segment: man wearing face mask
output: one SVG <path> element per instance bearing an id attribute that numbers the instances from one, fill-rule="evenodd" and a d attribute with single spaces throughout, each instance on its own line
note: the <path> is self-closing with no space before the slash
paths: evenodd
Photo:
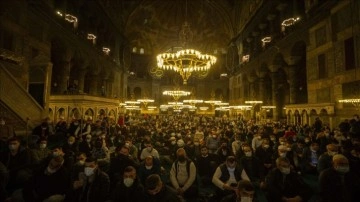
<path id="1" fill-rule="evenodd" d="M 219 166 L 217 168 L 212 178 L 212 183 L 217 187 L 215 196 L 213 197 L 212 201 L 220 201 L 223 197 L 233 193 L 236 189 L 237 183 L 240 180 L 246 180 L 250 181 L 250 180 L 245 170 L 238 165 L 236 161 L 234 156 L 228 156 L 225 162 Z"/>
<path id="2" fill-rule="evenodd" d="M 90 157 L 86 159 L 85 164 L 84 172 L 79 174 L 79 176 L 77 180 L 73 182 L 73 188 L 75 192 L 75 198 L 69 198 L 64 201 L 91 202 L 104 202 L 109 200 L 110 190 L 110 183 L 109 176 L 105 172 L 101 171 L 98 167 L 97 161 Z"/>
<path id="3" fill-rule="evenodd" d="M 311 196 L 311 192 L 310 188 L 306 185 L 298 174 L 294 172 L 291 172 L 289 160 L 285 157 L 280 157 L 276 159 L 276 168 L 271 171 L 266 177 L 265 182 L 265 186 L 267 190 L 267 198 L 268 202 L 297 202 L 308 201 L 309 197 Z"/>
<path id="4" fill-rule="evenodd" d="M 53 157 L 50 161 L 45 167 L 41 167 L 40 169 L 35 171 L 32 177 L 25 186 L 23 190 L 23 196 L 26 202 L 38 202 L 47 200 L 51 201 L 57 199 L 60 201 L 63 199 L 68 187 L 69 183 L 69 173 L 63 165 L 64 161 L 63 156 L 56 156 L 58 157 Z"/>
<path id="5" fill-rule="evenodd" d="M 92 137 L 90 134 L 87 135 L 82 138 L 84 139 L 79 145 L 79 152 L 87 153 L 86 154 L 87 156 L 91 156 L 91 152 L 93 148 Z"/>
<path id="6" fill-rule="evenodd" d="M 338 154 L 338 146 L 337 146 L 334 144 L 329 144 L 326 146 L 327 152 L 323 153 L 319 158 L 317 168 L 318 173 L 322 173 L 320 172 L 328 168 L 332 167 L 332 159 L 334 155 Z"/>
<path id="7" fill-rule="evenodd" d="M 38 147 L 37 148 L 32 150 L 33 154 L 34 160 L 36 163 L 39 163 L 50 156 L 52 152 L 51 151 L 47 146 L 47 140 L 45 138 L 41 138 L 39 141 Z"/>
<path id="8" fill-rule="evenodd" d="M 142 151 L 140 156 L 140 160 L 144 160 L 147 156 L 153 156 L 155 158 L 161 159 L 160 158 L 158 151 L 154 148 L 153 147 L 151 142 L 150 141 L 146 141 L 144 145 L 145 145 L 145 147 Z"/>
<path id="9" fill-rule="evenodd" d="M 246 180 L 240 180 L 238 183 L 234 193 L 225 197 L 220 201 L 223 202 L 252 202 L 254 197 L 255 191 L 255 189 L 251 182 Z"/>
<path id="10" fill-rule="evenodd" d="M 138 169 L 138 173 L 137 174 L 141 184 L 144 184 L 147 177 L 151 175 L 152 174 L 159 174 L 160 176 L 161 169 L 160 164 L 160 160 L 151 156 L 149 156 L 145 158 L 145 159 L 140 165 Z"/>
<path id="11" fill-rule="evenodd" d="M 117 148 L 115 152 L 116 156 L 110 159 L 110 164 L 109 173 L 108 171 L 111 181 L 111 190 L 116 187 L 117 182 L 121 180 L 121 176 L 123 175 L 124 169 L 128 166 L 132 166 L 136 168 L 138 168 L 138 166 L 137 162 L 132 159 L 129 154 L 129 148 L 125 145 L 121 145 L 121 146 Z"/>
<path id="12" fill-rule="evenodd" d="M 139 181 L 137 177 L 136 169 L 131 166 L 129 166 L 125 168 L 124 173 L 122 179 L 117 185 L 113 192 L 112 197 L 112 202 L 143 202 L 145 199 L 144 191 L 144 187 L 142 185 Z"/>
<path id="13" fill-rule="evenodd" d="M 244 169 L 251 181 L 254 185 L 259 186 L 261 181 L 263 181 L 264 174 L 264 170 L 260 163 L 260 162 L 257 157 L 256 158 L 253 154 L 252 148 L 249 146 L 245 146 L 243 150 L 245 154 L 240 160 L 240 164 Z"/>
<path id="14" fill-rule="evenodd" d="M 360 195 L 359 197 L 360 187 L 360 180 L 359 176 L 350 169 L 348 160 L 345 156 L 340 154 L 333 155 L 332 162 L 333 163 L 332 167 L 325 170 L 319 175 L 320 194 L 323 202 L 349 202 L 360 201 Z"/>

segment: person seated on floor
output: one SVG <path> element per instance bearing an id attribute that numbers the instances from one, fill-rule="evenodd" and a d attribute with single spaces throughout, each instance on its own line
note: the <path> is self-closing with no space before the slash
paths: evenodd
<path id="1" fill-rule="evenodd" d="M 30 167 L 32 163 L 32 159 L 30 150 L 23 147 L 20 143 L 20 139 L 17 137 L 13 137 L 8 140 L 8 151 L 5 151 L 0 154 L 0 160 L 9 172 L 9 179 L 7 184 L 7 188 L 8 194 L 12 195 L 12 192 L 23 187 L 25 182 L 31 177 L 31 169 Z"/>
<path id="2" fill-rule="evenodd" d="M 244 168 L 244 169 L 250 180 L 255 186 L 256 183 L 256 186 L 260 186 L 260 184 L 264 179 L 264 170 L 260 163 L 260 162 L 257 157 L 254 156 L 253 152 L 252 147 L 248 146 L 244 146 L 243 150 L 245 154 L 240 160 L 239 165 L 240 163 L 240 167 Z"/>
<path id="3" fill-rule="evenodd" d="M 111 190 L 115 187 L 119 180 L 121 180 L 121 176 L 122 176 L 124 171 L 127 166 L 132 166 L 136 168 L 138 168 L 138 164 L 132 159 L 129 153 L 129 149 L 130 148 L 125 145 L 121 145 L 121 146 L 117 148 L 115 152 L 116 156 L 112 158 L 111 157 L 110 163 L 109 174 L 111 181 Z"/>
<path id="4" fill-rule="evenodd" d="M 272 156 L 274 152 L 274 151 L 270 145 L 270 143 L 269 139 L 264 138 L 260 147 L 259 146 L 255 152 L 255 155 L 259 160 L 264 171 L 264 176 L 266 176 L 268 172 L 270 172 L 273 168 L 274 166 L 272 162 Z"/>
<path id="5" fill-rule="evenodd" d="M 237 185 L 238 181 L 243 180 L 250 180 L 244 169 L 240 167 L 238 163 L 236 161 L 234 156 L 228 156 L 225 162 L 218 166 L 214 174 L 212 179 L 212 183 L 217 187 L 216 192 L 212 200 L 216 202 L 219 201 L 225 196 L 233 193 Z"/>
<path id="6" fill-rule="evenodd" d="M 153 156 L 155 158 L 160 159 L 160 157 L 158 151 L 154 148 L 153 147 L 151 141 L 145 141 L 144 143 L 145 147 L 142 151 L 140 155 L 140 160 L 142 161 L 148 156 Z"/>
<path id="7" fill-rule="evenodd" d="M 219 160 L 217 155 L 215 154 L 210 154 L 208 149 L 207 146 L 203 145 L 202 147 L 201 145 L 201 155 L 196 157 L 196 166 L 201 183 L 201 187 L 202 185 L 203 187 L 211 185 L 211 181 L 214 173 L 219 164 Z"/>
<path id="8" fill-rule="evenodd" d="M 327 152 L 323 153 L 319 158 L 317 168 L 318 173 L 320 174 L 321 172 L 322 171 L 328 168 L 331 168 L 332 166 L 332 159 L 334 155 L 338 154 L 338 146 L 334 144 L 328 144 L 326 147 Z"/>
<path id="9" fill-rule="evenodd" d="M 131 137 L 127 137 L 125 140 L 125 145 L 129 147 L 129 154 L 132 158 L 134 160 L 137 162 L 139 161 L 138 158 L 139 154 L 138 153 L 138 149 L 133 143 L 133 141 Z"/>
<path id="10" fill-rule="evenodd" d="M 311 192 L 309 188 L 304 182 L 301 178 L 301 176 L 296 173 L 291 171 L 290 166 L 290 161 L 285 157 L 278 157 L 276 160 L 276 168 L 269 172 L 265 180 L 265 185 L 267 192 L 267 198 L 268 202 L 273 202 L 290 201 L 297 202 L 308 201 L 311 195 Z"/>
<path id="11" fill-rule="evenodd" d="M 159 174 L 160 176 L 161 171 L 160 160 L 151 156 L 149 156 L 145 158 L 145 159 L 140 165 L 138 169 L 137 175 L 139 180 L 140 180 L 141 184 L 145 184 L 145 181 L 148 176 L 152 174 Z"/>
<path id="12" fill-rule="evenodd" d="M 23 197 L 26 202 L 39 202 L 47 200 L 50 201 L 60 201 L 64 199 L 64 195 L 67 191 L 69 183 L 69 173 L 64 166 L 64 160 L 63 156 L 57 156 L 53 157 L 47 165 L 38 170 L 34 171 L 34 173 L 30 180 L 28 181 L 23 190 Z"/>
<path id="13" fill-rule="evenodd" d="M 121 181 L 119 181 L 116 187 L 113 191 L 112 196 L 112 202 L 141 202 L 145 201 L 144 188 L 137 177 L 136 170 L 133 166 L 129 166 L 125 168 L 123 176 Z"/>
<path id="14" fill-rule="evenodd" d="M 183 198 L 193 198 L 198 195 L 197 194 L 198 187 L 196 185 L 196 167 L 195 165 L 186 155 L 185 149 L 181 148 L 177 150 L 177 159 L 172 165 L 170 172 L 170 180 L 172 185 L 178 193 L 180 195 L 185 197 Z"/>
<path id="15" fill-rule="evenodd" d="M 219 162 L 223 163 L 224 162 L 225 162 L 227 157 L 230 156 L 234 156 L 234 155 L 231 148 L 228 145 L 228 140 L 224 138 L 220 140 L 220 145 L 216 152 L 215 153 L 219 158 Z"/>
<path id="16" fill-rule="evenodd" d="M 304 153 L 303 155 L 304 159 L 302 167 L 303 167 L 303 173 L 308 174 L 316 175 L 318 174 L 317 167 L 319 160 L 320 155 L 320 151 L 319 144 L 316 142 L 312 142 L 310 146 L 310 147 L 304 149 Z"/>
<path id="17" fill-rule="evenodd" d="M 332 167 L 326 169 L 320 174 L 319 179 L 319 185 L 320 191 L 321 201 L 326 202 L 351 202 L 360 201 L 360 194 L 359 196 L 360 188 L 360 178 L 355 172 L 350 169 L 348 159 L 344 155 L 340 154 L 335 154 L 332 159 Z"/>
<path id="18" fill-rule="evenodd" d="M 110 180 L 108 175 L 104 172 L 99 169 L 96 159 L 89 157 L 85 160 L 85 165 L 84 172 L 79 173 L 78 179 L 72 183 L 72 187 L 75 193 L 73 194 L 71 198 L 68 198 L 64 201 L 79 202 L 84 202 L 82 201 L 91 202 L 104 202 L 109 200 L 110 192 Z"/>
<path id="19" fill-rule="evenodd" d="M 222 202 L 252 202 L 254 198 L 255 192 L 255 188 L 250 181 L 244 180 L 240 180 L 238 183 L 234 193 L 230 195 L 224 197 L 221 201 Z"/>
<path id="20" fill-rule="evenodd" d="M 39 143 L 35 149 L 32 149 L 33 159 L 34 157 L 35 164 L 42 162 L 44 159 L 48 158 L 51 154 L 51 150 L 48 148 L 47 143 L 47 139 L 45 138 L 40 138 Z"/>
<path id="21" fill-rule="evenodd" d="M 183 202 L 183 198 L 179 195 L 177 191 L 171 187 L 163 183 L 159 175 L 157 174 L 151 174 L 146 180 L 145 185 L 146 193 L 144 202 Z"/>

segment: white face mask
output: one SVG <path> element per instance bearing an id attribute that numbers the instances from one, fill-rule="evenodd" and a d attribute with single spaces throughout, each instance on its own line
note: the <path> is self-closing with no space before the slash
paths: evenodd
<path id="1" fill-rule="evenodd" d="M 328 151 L 328 155 L 331 156 L 333 156 L 337 154 L 339 152 Z"/>
<path id="2" fill-rule="evenodd" d="M 268 147 L 269 149 L 270 145 L 264 145 L 263 147 L 267 149 Z"/>
<path id="3" fill-rule="evenodd" d="M 133 185 L 134 181 L 134 179 L 130 178 L 125 178 L 123 181 L 124 185 L 127 187 L 129 187 Z"/>
<path id="4" fill-rule="evenodd" d="M 286 154 L 286 152 L 282 153 L 279 153 L 279 156 L 282 157 L 286 157 L 287 152 Z"/>
<path id="5" fill-rule="evenodd" d="M 290 168 L 280 168 L 281 173 L 285 174 L 286 175 L 290 173 Z"/>
<path id="6" fill-rule="evenodd" d="M 244 202 L 252 202 L 252 198 L 250 197 L 241 197 L 241 200 L 239 201 Z"/>
<path id="7" fill-rule="evenodd" d="M 171 141 L 171 144 L 174 145 L 176 144 L 176 141 Z"/>
<path id="8" fill-rule="evenodd" d="M 194 142 L 195 147 L 196 146 L 199 146 L 200 143 L 198 142 Z"/>
<path id="9" fill-rule="evenodd" d="M 18 146 L 14 144 L 10 144 L 9 146 L 9 150 L 12 151 L 16 151 L 18 148 Z"/>
<path id="10" fill-rule="evenodd" d="M 245 152 L 245 156 L 247 157 L 251 157 L 252 156 L 252 152 Z"/>
<path id="11" fill-rule="evenodd" d="M 85 175 L 89 177 L 90 176 L 94 174 L 95 168 L 87 167 L 85 167 L 84 171 Z"/>
<path id="12" fill-rule="evenodd" d="M 233 168 L 231 168 L 227 167 L 228 171 L 233 172 L 235 171 L 235 167 Z"/>
<path id="13" fill-rule="evenodd" d="M 144 167 L 148 170 L 152 169 L 153 166 L 146 166 Z"/>
<path id="14" fill-rule="evenodd" d="M 126 142 L 125 145 L 128 147 L 130 147 L 130 143 Z"/>
<path id="15" fill-rule="evenodd" d="M 52 155 L 53 157 L 57 157 L 60 156 L 59 152 L 53 152 Z"/>
<path id="16" fill-rule="evenodd" d="M 39 148 L 40 146 L 40 149 L 45 149 L 47 145 L 48 144 L 40 144 Z"/>
<path id="17" fill-rule="evenodd" d="M 47 167 L 47 172 L 51 174 L 55 173 L 57 170 L 55 169 L 53 169 L 49 167 Z"/>
<path id="18" fill-rule="evenodd" d="M 339 166 L 335 167 L 335 170 L 341 174 L 345 174 L 345 173 L 349 172 L 349 166 Z"/>
<path id="19" fill-rule="evenodd" d="M 0 125 L 5 125 L 5 121 L 3 120 L 1 120 L 0 123 Z"/>

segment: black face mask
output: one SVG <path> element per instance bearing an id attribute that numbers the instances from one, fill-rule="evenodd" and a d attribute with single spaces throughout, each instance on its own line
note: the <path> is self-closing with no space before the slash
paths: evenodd
<path id="1" fill-rule="evenodd" d="M 184 162 L 186 160 L 184 155 L 180 155 L 179 157 L 178 155 L 178 159 L 180 162 Z"/>

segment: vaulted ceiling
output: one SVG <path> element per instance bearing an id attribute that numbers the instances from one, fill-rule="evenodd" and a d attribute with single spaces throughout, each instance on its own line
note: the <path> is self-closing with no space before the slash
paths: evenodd
<path id="1" fill-rule="evenodd" d="M 145 54 L 157 54 L 171 48 L 178 47 L 182 45 L 179 40 L 179 34 L 185 21 L 189 22 L 192 35 L 192 40 L 188 43 L 188 47 L 195 48 L 201 51 L 212 53 L 215 51 L 225 51 L 230 41 L 235 37 L 236 31 L 234 20 L 234 0 L 145 0 L 139 1 L 124 0 L 123 7 L 122 20 L 124 24 L 122 25 L 128 42 L 131 47 L 144 48 Z"/>

